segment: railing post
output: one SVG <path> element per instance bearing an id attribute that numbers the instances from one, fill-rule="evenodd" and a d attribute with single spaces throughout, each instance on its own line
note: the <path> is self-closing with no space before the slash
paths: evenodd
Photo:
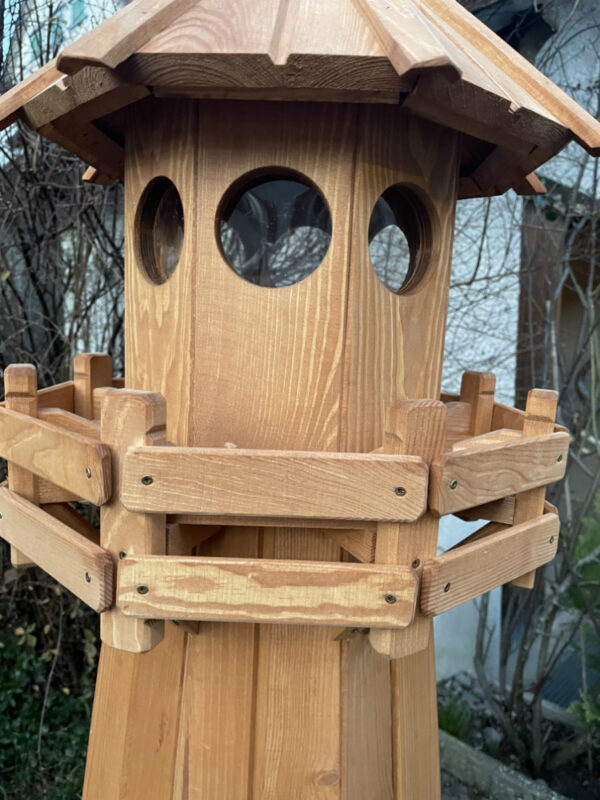
<path id="1" fill-rule="evenodd" d="M 103 400 L 101 414 L 101 441 L 111 447 L 113 491 L 110 501 L 101 507 L 101 545 L 110 551 L 118 569 L 119 560 L 126 555 L 156 554 L 163 555 L 166 551 L 166 515 L 133 513 L 126 510 L 120 500 L 122 462 L 128 447 L 132 445 L 158 445 L 166 443 L 166 404 L 162 394 L 130 390 L 112 390 L 107 392 Z M 150 650 L 162 640 L 164 633 L 164 623 L 160 621 L 147 621 L 124 617 L 118 609 L 113 608 L 101 614 L 101 638 L 105 644 L 132 652 L 144 652 Z"/>
<path id="2" fill-rule="evenodd" d="M 38 413 L 37 390 L 37 372 L 35 366 L 28 364 L 12 364 L 6 368 L 4 374 L 5 404 L 6 408 L 31 416 L 36 417 Z M 39 478 L 29 471 L 9 462 L 8 467 L 8 487 L 33 503 L 38 504 L 39 498 Z M 11 545 L 11 560 L 14 567 L 25 567 L 36 566 L 32 560 Z"/>
<path id="3" fill-rule="evenodd" d="M 420 798 L 440 800 L 439 755 L 433 623 L 417 610 L 413 623 L 402 631 L 370 630 L 370 642 L 376 650 L 394 659 L 391 665 L 394 792 L 395 800 L 414 800 Z M 446 434 L 446 408 L 442 402 L 431 400 L 401 402 L 389 408 L 386 421 L 384 452 L 420 455 L 428 465 L 444 451 Z M 398 525 L 382 523 L 377 527 L 376 562 L 411 565 L 420 577 L 423 562 L 436 555 L 439 520 L 428 511 L 417 521 Z"/>
<path id="4" fill-rule="evenodd" d="M 556 391 L 549 390 L 533 389 L 528 394 L 526 405 L 526 414 L 523 426 L 523 437 L 538 436 L 554 432 L 558 398 Z M 516 525 L 541 516 L 544 512 L 544 506 L 547 487 L 543 486 L 516 494 L 514 519 L 512 524 Z M 512 581 L 509 585 L 521 588 L 532 589 L 535 581 L 535 569 Z"/>
<path id="5" fill-rule="evenodd" d="M 94 409 L 93 394 L 95 389 L 102 387 L 112 387 L 112 359 L 110 355 L 97 353 L 82 353 L 75 356 L 73 360 L 74 402 L 74 412 L 78 415 L 90 419 L 94 419 Z"/>

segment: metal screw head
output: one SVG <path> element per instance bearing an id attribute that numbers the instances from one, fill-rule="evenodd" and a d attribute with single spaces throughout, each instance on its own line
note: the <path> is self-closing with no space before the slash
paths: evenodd
<path id="1" fill-rule="evenodd" d="M 446 593 L 450 590 L 451 586 L 451 583 L 449 582 L 445 584 L 444 589 L 443 588 L 444 593 Z"/>
<path id="2" fill-rule="evenodd" d="M 413 569 L 417 569 L 420 565 L 420 563 L 421 563 L 419 558 L 414 558 L 411 565 Z"/>
<path id="3" fill-rule="evenodd" d="M 2 514 L 0 511 L 0 519 L 2 519 Z"/>
<path id="4" fill-rule="evenodd" d="M 449 486 L 451 490 L 455 490 L 457 488 L 458 482 L 456 479 L 452 479 L 449 484 Z"/>
<path id="5" fill-rule="evenodd" d="M 141 479 L 141 483 L 146 486 L 151 485 L 153 482 L 153 477 L 150 475 L 143 475 Z"/>
<path id="6" fill-rule="evenodd" d="M 147 585 L 143 584 L 139 585 L 138 585 L 136 590 L 138 594 L 144 595 L 148 593 L 149 589 Z"/>
<path id="7" fill-rule="evenodd" d="M 401 486 L 396 486 L 398 487 L 395 487 L 394 491 L 397 496 L 405 496 L 407 492 L 405 487 Z"/>
<path id="8" fill-rule="evenodd" d="M 91 581 L 91 576 L 89 572 L 86 572 L 85 574 L 85 578 L 86 582 L 90 583 Z"/>
<path id="9" fill-rule="evenodd" d="M 87 479 L 91 479 L 92 475 L 92 472 L 90 468 L 88 467 L 86 467 L 85 471 Z"/>
<path id="10" fill-rule="evenodd" d="M 385 602 L 389 604 L 394 604 L 398 601 L 396 595 L 389 593 L 385 595 Z"/>
<path id="11" fill-rule="evenodd" d="M 123 559 L 126 557 L 127 553 L 124 551 L 120 551 L 118 555 L 119 559 Z"/>
<path id="12" fill-rule="evenodd" d="M 554 540 L 554 535 L 552 535 L 549 540 L 549 543 L 552 544 L 553 544 Z"/>
<path id="13" fill-rule="evenodd" d="M 557 462 L 562 462 L 563 459 L 563 455 L 561 454 L 560 453 L 557 457 Z"/>

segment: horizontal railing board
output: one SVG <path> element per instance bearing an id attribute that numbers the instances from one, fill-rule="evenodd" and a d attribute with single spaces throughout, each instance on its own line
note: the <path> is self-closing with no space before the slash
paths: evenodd
<path id="1" fill-rule="evenodd" d="M 560 523 L 557 514 L 546 514 L 541 517 L 518 525 L 504 528 L 496 523 L 490 523 L 478 537 L 476 533 L 467 543 L 462 544 L 424 564 L 421 582 L 420 607 L 423 614 L 438 615 L 474 598 L 552 560 L 557 551 Z"/>
<path id="2" fill-rule="evenodd" d="M 419 457 L 371 454 L 323 453 L 317 452 L 178 447 L 134 447 L 129 449 L 124 460 L 121 492 L 123 505 L 130 511 L 242 516 L 267 516 L 328 519 L 405 521 L 419 518 L 426 507 L 428 467 Z"/>
<path id="3" fill-rule="evenodd" d="M 65 587 L 96 611 L 103 611 L 111 605 L 113 596 L 113 562 L 110 554 L 70 527 L 16 493 L 6 488 L 0 488 L 0 536 L 14 546 Z"/>
<path id="4" fill-rule="evenodd" d="M 156 556 L 128 556 L 119 562 L 117 580 L 117 605 L 125 615 L 153 619 L 208 620 L 296 624 L 312 624 L 348 627 L 372 627 L 395 628 L 408 626 L 414 617 L 418 579 L 409 567 L 281 560 Z"/>
<path id="5" fill-rule="evenodd" d="M 43 419 L 38 419 L 4 408 L 0 408 L 0 456 L 89 502 L 101 505 L 111 496 L 111 465 L 109 448 L 94 439 L 58 427 Z"/>
<path id="6" fill-rule="evenodd" d="M 429 503 L 431 510 L 440 515 L 456 512 L 534 488 L 552 483 L 562 478 L 566 469 L 569 441 L 569 433 L 557 432 L 550 434 L 492 443 L 445 454 L 436 460 L 431 466 Z"/>

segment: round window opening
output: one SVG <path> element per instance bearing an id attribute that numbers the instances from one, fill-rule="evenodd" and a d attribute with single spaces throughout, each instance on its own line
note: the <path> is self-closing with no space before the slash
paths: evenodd
<path id="1" fill-rule="evenodd" d="M 180 195 L 172 181 L 165 177 L 157 177 L 148 184 L 141 198 L 138 209 L 137 224 L 139 252 L 142 265 L 149 279 L 157 284 L 165 283 L 175 271 L 180 258 L 184 236 L 184 214 Z"/>
<path id="2" fill-rule="evenodd" d="M 331 217 L 323 195 L 309 180 L 299 173 L 287 171 L 274 174 L 247 175 L 235 183 L 225 195 L 217 217 L 217 235 L 224 258 L 232 269 L 244 279 L 259 286 L 272 287 L 285 287 L 303 280 L 317 268 L 325 256 L 331 240 Z"/>
<path id="3" fill-rule="evenodd" d="M 370 258 L 376 274 L 380 281 L 393 293 L 401 293 L 413 288 L 423 275 L 428 262 L 431 246 L 431 227 L 429 215 L 423 203 L 414 190 L 402 185 L 396 185 L 389 188 L 378 198 L 371 215 L 368 232 L 369 250 Z"/>

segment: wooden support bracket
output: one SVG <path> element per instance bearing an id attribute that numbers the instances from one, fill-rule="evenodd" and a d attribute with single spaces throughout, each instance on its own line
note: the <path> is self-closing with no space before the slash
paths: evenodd
<path id="1" fill-rule="evenodd" d="M 303 518 L 373 520 L 416 520 L 426 508 L 428 468 L 418 456 L 315 452 L 182 447 L 131 447 L 125 457 L 123 471 L 122 502 L 128 510 L 149 513 L 193 513 L 241 516 L 285 516 Z"/>
<path id="2" fill-rule="evenodd" d="M 101 387 L 112 387 L 112 359 L 110 355 L 97 353 L 82 353 L 75 356 L 73 362 L 74 390 L 74 412 L 79 416 L 90 420 L 94 418 L 94 390 Z"/>
<path id="3" fill-rule="evenodd" d="M 111 605 L 113 597 L 113 566 L 110 554 L 54 516 L 41 509 L 15 492 L 5 488 L 0 488 L 0 536 L 13 545 L 74 594 L 96 611 L 102 611 Z"/>
<path id="4" fill-rule="evenodd" d="M 162 554 L 166 553 L 166 518 L 164 514 L 131 514 L 121 502 L 121 486 L 123 459 L 129 445 L 156 445 L 166 441 L 166 402 L 160 394 L 139 391 L 114 389 L 107 392 L 103 400 L 101 418 L 101 440 L 111 447 L 112 460 L 113 495 L 111 501 L 101 507 L 101 544 L 110 552 L 117 566 L 126 555 L 151 553 Z M 132 652 L 144 652 L 150 650 L 162 640 L 164 633 L 164 622 L 127 619 L 116 607 L 105 612 L 101 617 L 101 637 L 103 642 L 113 647 Z"/>
<path id="5" fill-rule="evenodd" d="M 557 549 L 560 524 L 557 514 L 546 514 L 535 519 L 505 528 L 497 523 L 492 523 L 474 534 L 468 541 L 437 557 L 424 564 L 420 600 L 421 611 L 427 615 L 438 615 L 510 581 L 523 573 L 549 562 L 554 556 Z"/>
<path id="6" fill-rule="evenodd" d="M 324 625 L 328 626 L 401 628 L 409 625 L 414 616 L 417 581 L 410 567 L 280 560 L 155 556 L 130 556 L 121 561 L 118 572 L 117 605 L 123 614 L 140 618 Z"/>

